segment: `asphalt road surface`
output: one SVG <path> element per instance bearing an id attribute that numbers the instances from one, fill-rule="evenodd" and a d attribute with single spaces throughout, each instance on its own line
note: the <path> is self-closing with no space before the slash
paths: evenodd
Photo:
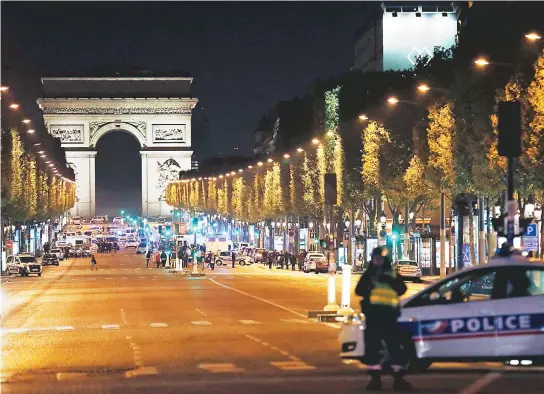
<path id="1" fill-rule="evenodd" d="M 146 268 L 144 258 L 130 251 L 97 256 L 99 271 L 91 271 L 89 259 L 66 260 L 58 267 L 45 267 L 43 277 L 17 278 L 3 284 L 1 389 L 3 393 L 179 393 L 363 393 L 368 380 L 363 366 L 357 363 L 345 363 L 338 358 L 338 325 L 330 323 L 319 323 L 306 318 L 307 310 L 321 310 L 326 302 L 326 276 L 268 269 L 261 266 L 220 268 L 204 277 L 192 277 L 162 269 Z M 425 374 L 408 376 L 418 393 L 541 393 L 544 389 L 544 374 L 536 368 L 506 370 L 499 363 L 438 365 Z M 410 295 L 422 288 L 425 284 L 409 284 Z M 391 392 L 390 378 L 384 378 L 384 392 Z M 352 306 L 358 305 L 353 297 Z"/>

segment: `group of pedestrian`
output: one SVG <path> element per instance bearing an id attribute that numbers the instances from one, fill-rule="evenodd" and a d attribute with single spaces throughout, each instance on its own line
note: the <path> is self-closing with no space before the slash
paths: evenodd
<path id="1" fill-rule="evenodd" d="M 98 252 L 101 253 L 111 253 L 112 251 L 116 252 L 119 248 L 117 242 L 99 242 L 98 244 L 97 242 Z"/>
<path id="2" fill-rule="evenodd" d="M 270 270 L 274 264 L 279 269 L 287 269 L 291 268 L 292 272 L 296 270 L 297 262 L 297 257 L 294 253 L 287 251 L 265 251 L 263 257 L 268 266 Z M 300 263 L 299 268 L 300 270 Z"/>

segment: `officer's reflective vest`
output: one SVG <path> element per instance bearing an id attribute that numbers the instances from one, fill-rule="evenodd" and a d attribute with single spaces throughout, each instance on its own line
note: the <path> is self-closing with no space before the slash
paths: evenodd
<path id="1" fill-rule="evenodd" d="M 399 305 L 399 298 L 397 293 L 388 283 L 379 281 L 376 277 L 373 281 L 373 287 L 371 290 L 369 300 L 371 305 L 378 305 L 387 306 L 393 308 L 397 308 Z M 388 275 L 394 278 L 396 277 L 396 273 L 392 271 L 390 272 L 384 272 L 383 275 Z"/>

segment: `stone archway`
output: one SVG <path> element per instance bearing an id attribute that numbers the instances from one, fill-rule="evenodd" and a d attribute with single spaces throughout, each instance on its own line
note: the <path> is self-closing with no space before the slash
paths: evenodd
<path id="1" fill-rule="evenodd" d="M 100 138 L 113 130 L 122 130 L 131 134 L 139 141 L 142 166 L 142 216 L 168 216 L 171 209 L 164 200 L 164 189 L 168 180 L 177 179 L 178 172 L 191 170 L 191 113 L 197 102 L 190 94 L 191 78 L 184 77 L 162 78 L 84 78 L 42 78 L 46 97 L 39 100 L 49 133 L 61 139 L 67 160 L 76 171 L 77 201 L 70 213 L 75 216 L 91 217 L 96 215 L 95 170 L 96 145 Z"/>

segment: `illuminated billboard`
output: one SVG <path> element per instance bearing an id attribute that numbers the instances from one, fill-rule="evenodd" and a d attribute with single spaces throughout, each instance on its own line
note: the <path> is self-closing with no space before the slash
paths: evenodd
<path id="1" fill-rule="evenodd" d="M 417 17 L 415 13 L 406 13 L 398 12 L 394 18 L 393 13 L 387 12 L 383 14 L 383 70 L 402 70 L 412 68 L 415 64 L 416 57 L 420 55 L 432 55 L 435 46 L 441 46 L 447 48 L 455 45 L 455 39 L 457 31 L 457 23 L 455 13 L 420 13 L 421 17 Z"/>

